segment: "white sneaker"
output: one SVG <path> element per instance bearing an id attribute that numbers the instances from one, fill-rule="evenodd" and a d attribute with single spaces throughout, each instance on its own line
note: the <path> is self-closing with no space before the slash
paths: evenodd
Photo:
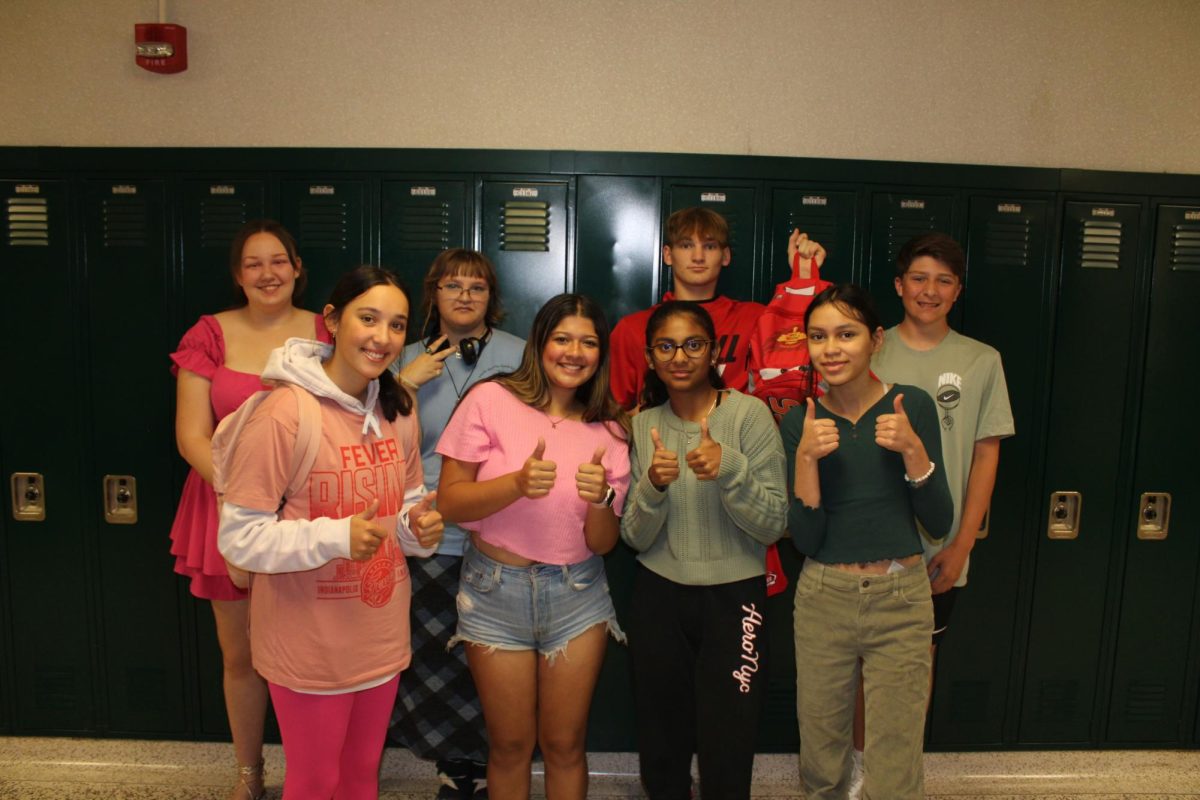
<path id="1" fill-rule="evenodd" d="M 849 800 L 860 800 L 862 793 L 864 784 L 865 774 L 863 763 L 863 751 L 857 750 L 853 750 L 852 771 L 847 796 Z"/>

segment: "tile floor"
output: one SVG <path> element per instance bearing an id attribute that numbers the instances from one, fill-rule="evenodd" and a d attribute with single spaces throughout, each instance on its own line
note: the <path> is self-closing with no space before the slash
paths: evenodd
<path id="1" fill-rule="evenodd" d="M 223 800 L 232 782 L 229 744 L 122 740 L 0 737 L 0 800 L 96 800 L 103 798 L 174 800 Z M 1200 751 L 1054 751 L 1046 752 L 939 753 L 926 755 L 926 795 L 937 800 L 1074 800 L 1148 800 L 1152 798 L 1200 798 Z M 382 769 L 381 796 L 384 800 L 429 800 L 437 789 L 432 767 L 402 750 L 388 749 Z M 635 757 L 630 754 L 594 754 L 589 761 L 593 776 L 589 793 L 594 797 L 640 797 Z M 753 796 L 757 798 L 799 798 L 796 757 L 788 755 L 761 755 L 756 762 Z M 284 759 L 278 745 L 267 749 L 269 798 L 278 799 Z M 535 779 L 534 796 L 541 796 L 541 782 Z"/>

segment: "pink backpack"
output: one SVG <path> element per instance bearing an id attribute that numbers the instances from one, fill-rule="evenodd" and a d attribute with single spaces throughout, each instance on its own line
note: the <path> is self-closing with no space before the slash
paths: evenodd
<path id="1" fill-rule="evenodd" d="M 245 400 L 237 409 L 220 421 L 212 437 L 212 484 L 217 500 L 219 514 L 227 488 L 227 476 L 238 439 L 244 427 L 260 404 L 275 390 L 292 390 L 299 408 L 297 438 L 289 468 L 289 482 L 282 500 L 286 500 L 302 489 L 307 481 L 320 446 L 321 418 L 319 403 L 313 395 L 303 388 L 291 383 L 281 383 L 272 389 L 258 391 Z M 249 573 L 227 562 L 227 567 L 233 583 L 244 590 L 249 584 Z"/>

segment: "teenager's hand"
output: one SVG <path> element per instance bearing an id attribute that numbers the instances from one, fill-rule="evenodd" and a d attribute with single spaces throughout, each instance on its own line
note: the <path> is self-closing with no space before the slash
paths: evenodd
<path id="1" fill-rule="evenodd" d="M 956 547 L 953 541 L 932 557 L 927 565 L 927 571 L 930 577 L 932 594 L 941 594 L 951 589 L 960 576 L 965 565 L 969 552 L 968 548 Z"/>
<path id="2" fill-rule="evenodd" d="M 607 483 L 605 470 L 602 464 L 602 458 L 606 449 L 603 445 L 596 449 L 591 461 L 579 465 L 576 476 L 577 489 L 580 498 L 592 504 L 602 503 L 606 497 L 609 487 Z"/>
<path id="3" fill-rule="evenodd" d="M 816 419 L 816 410 L 814 398 L 810 397 L 805 399 L 807 406 L 803 425 L 802 434 L 797 450 L 797 459 L 816 461 L 828 455 L 838 448 L 840 435 L 834 420 L 826 418 Z"/>
<path id="4" fill-rule="evenodd" d="M 665 447 L 656 428 L 652 427 L 650 432 L 652 441 L 654 445 L 654 453 L 647 474 L 651 484 L 661 491 L 680 476 L 678 455 Z"/>
<path id="5" fill-rule="evenodd" d="M 439 511 L 434 508 L 437 492 L 433 491 L 424 495 L 420 501 L 409 510 L 409 519 L 410 527 L 422 548 L 431 548 L 439 544 L 442 538 L 444 527 L 443 519 Z"/>
<path id="6" fill-rule="evenodd" d="M 388 535 L 386 529 L 374 520 L 380 504 L 377 497 L 362 512 L 351 517 L 350 522 L 350 557 L 354 560 L 370 560 Z"/>
<path id="7" fill-rule="evenodd" d="M 704 481 L 716 479 L 721 465 L 722 451 L 721 446 L 710 436 L 707 417 L 700 420 L 701 431 L 699 444 L 696 448 L 686 454 L 686 460 L 689 467 L 696 475 L 698 479 Z"/>
<path id="8" fill-rule="evenodd" d="M 814 257 L 818 267 L 822 266 L 826 258 L 826 249 L 817 242 L 808 238 L 807 234 L 802 233 L 797 227 L 789 237 L 787 254 L 789 270 L 798 252 L 800 256 L 800 278 L 807 279 L 811 277 L 811 262 Z"/>
<path id="9" fill-rule="evenodd" d="M 556 478 L 556 462 L 543 460 L 545 449 L 545 440 L 539 436 L 537 445 L 531 455 L 525 462 L 521 470 L 516 473 L 516 482 L 521 495 L 532 499 L 546 496 L 554 485 Z"/>
<path id="10" fill-rule="evenodd" d="M 419 387 L 431 380 L 441 375 L 445 368 L 443 362 L 456 352 L 454 347 L 448 347 L 442 351 L 437 350 L 447 341 L 447 335 L 442 335 L 436 339 L 427 347 L 425 351 L 403 367 L 399 376 Z"/>
<path id="11" fill-rule="evenodd" d="M 891 451 L 903 454 L 910 453 L 918 446 L 923 446 L 912 427 L 903 407 L 903 394 L 897 394 L 894 400 L 894 413 L 878 415 L 876 423 L 875 441 L 878 445 Z"/>

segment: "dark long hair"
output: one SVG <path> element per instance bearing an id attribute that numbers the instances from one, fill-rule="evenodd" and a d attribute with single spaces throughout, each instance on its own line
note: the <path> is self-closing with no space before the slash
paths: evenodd
<path id="1" fill-rule="evenodd" d="M 582 418 L 584 422 L 615 422 L 627 439 L 630 428 L 628 417 L 615 401 L 610 393 L 608 363 L 610 344 L 610 330 L 605 316 L 599 305 L 585 295 L 568 293 L 555 296 L 545 303 L 537 313 L 527 340 L 520 366 L 512 372 L 494 378 L 524 404 L 543 410 L 550 404 L 549 383 L 542 364 L 542 354 L 551 335 L 561 321 L 570 316 L 580 316 L 593 322 L 600 344 L 600 359 L 596 370 L 590 379 L 575 390 L 575 397 L 584 407 Z"/>
<path id="2" fill-rule="evenodd" d="M 645 340 L 647 347 L 651 345 L 659 329 L 673 316 L 680 315 L 689 317 L 705 331 L 706 337 L 710 340 L 708 380 L 710 386 L 718 390 L 725 389 L 725 384 L 712 358 L 717 347 L 715 327 L 711 317 L 703 306 L 691 301 L 672 300 L 663 303 L 655 309 L 648 319 L 645 334 Z M 643 389 L 639 399 L 642 409 L 661 405 L 669 399 L 667 388 L 652 367 L 647 367 L 643 383 Z"/>
<path id="3" fill-rule="evenodd" d="M 394 273 L 376 266 L 363 265 L 343 275 L 334 287 L 327 303 L 333 307 L 325 316 L 326 321 L 338 321 L 345 307 L 353 300 L 376 286 L 389 285 L 398 288 L 409 302 L 410 310 L 410 325 L 412 311 L 409 293 L 400 279 Z M 394 421 L 397 415 L 407 416 L 413 411 L 413 398 L 404 390 L 386 369 L 379 379 L 379 404 L 387 421 Z"/>
<path id="4" fill-rule="evenodd" d="M 864 324 L 873 337 L 882 326 L 876 305 L 871 295 L 859 285 L 851 283 L 844 283 L 830 286 L 816 296 L 805 311 L 805 328 L 807 332 L 810 317 L 816 308 L 832 303 L 849 316 L 856 319 Z"/>
<path id="5" fill-rule="evenodd" d="M 279 222 L 271 219 L 256 219 L 246 222 L 236 233 L 231 243 L 230 254 L 230 273 L 233 280 L 234 300 L 232 308 L 240 308 L 248 305 L 248 300 L 243 289 L 236 283 L 242 268 L 242 251 L 248 239 L 259 233 L 267 233 L 277 238 L 284 247 L 291 264 L 298 272 L 293 288 L 292 305 L 300 307 L 299 301 L 307 285 L 307 275 L 298 256 L 296 241 L 287 229 Z"/>

